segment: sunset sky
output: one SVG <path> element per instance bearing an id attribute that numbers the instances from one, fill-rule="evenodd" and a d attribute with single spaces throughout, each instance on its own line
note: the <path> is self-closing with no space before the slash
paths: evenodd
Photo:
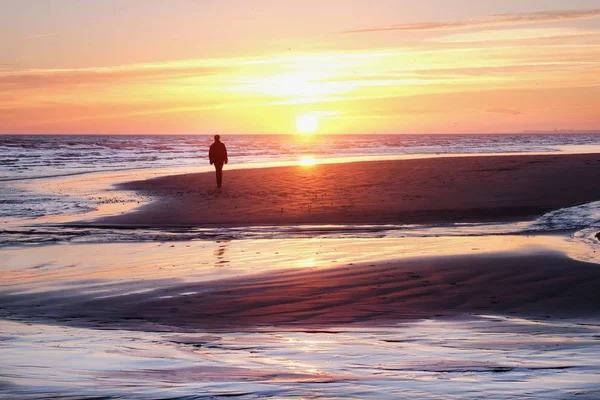
<path id="1" fill-rule="evenodd" d="M 278 134 L 297 133 L 297 120 L 318 121 L 318 133 L 456 133 L 519 132 L 527 130 L 600 130 L 600 3 L 596 0 L 422 0 L 319 1 L 263 0 L 100 0 L 0 0 L 0 133 L 274 133 Z"/>

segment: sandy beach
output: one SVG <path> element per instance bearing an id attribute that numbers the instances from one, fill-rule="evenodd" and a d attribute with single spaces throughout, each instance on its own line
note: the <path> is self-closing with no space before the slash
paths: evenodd
<path id="1" fill-rule="evenodd" d="M 134 191 L 151 203 L 133 212 L 96 220 L 94 224 L 148 226 L 225 226 L 303 224 L 392 224 L 511 220 L 538 216 L 551 210 L 593 201 L 600 199 L 600 156 L 596 154 L 580 155 L 484 156 L 365 162 L 225 171 L 223 188 L 216 190 L 214 173 L 184 174 L 122 184 L 118 188 Z"/>
<path id="2" fill-rule="evenodd" d="M 600 273 L 596 265 L 566 257 L 568 246 L 546 240 L 529 250 L 478 239 L 473 242 L 422 242 L 423 250 L 408 252 L 406 245 L 419 242 L 418 238 L 393 241 L 396 251 L 384 251 L 383 243 L 373 243 L 373 250 L 361 245 L 364 259 L 343 257 L 358 252 L 344 245 L 327 250 L 308 247 L 289 253 L 287 260 L 302 259 L 314 261 L 290 269 L 280 251 L 288 245 L 263 240 L 245 252 L 274 253 L 262 262 L 267 266 L 237 269 L 241 276 L 216 275 L 207 282 L 175 283 L 191 270 L 167 275 L 166 271 L 150 271 L 141 276 L 154 291 L 98 300 L 72 292 L 65 310 L 50 292 L 50 299 L 35 299 L 43 307 L 24 307 L 58 319 L 101 320 L 110 325 L 138 319 L 160 325 L 197 329 L 247 329 L 258 326 L 303 325 L 330 325 L 354 323 L 392 323 L 401 320 L 484 313 L 563 317 L 598 317 L 595 305 L 600 302 Z M 538 217 L 546 212 L 600 199 L 600 155 L 481 156 L 368 162 L 226 171 L 224 188 L 215 190 L 214 173 L 182 174 L 125 183 L 117 186 L 151 199 L 150 203 L 128 213 L 94 220 L 92 224 L 104 225 L 164 227 L 169 226 L 213 226 L 311 224 L 369 224 L 450 223 L 474 221 L 508 221 Z M 160 253 L 166 263 L 182 258 L 182 248 L 172 254 Z M 226 246 L 215 251 L 218 267 L 230 262 L 223 257 Z M 163 289 L 160 282 L 168 277 L 176 280 Z M 320 252 L 332 251 L 336 256 L 315 258 Z M 250 263 L 247 256 L 237 260 L 237 265 Z M 183 249 L 190 259 L 199 254 Z M 485 252 L 472 252 L 477 248 L 485 248 Z M 176 293 L 192 293 L 182 297 Z"/>
<path id="3" fill-rule="evenodd" d="M 130 398 L 183 398 L 191 392 L 214 397 L 312 397 L 316 389 L 327 398 L 444 398 L 450 390 L 459 398 L 569 398 L 574 391 L 578 398 L 594 399 L 600 392 L 598 381 L 600 274 L 598 264 L 573 260 L 569 251 L 578 246 L 590 253 L 593 249 L 557 236 L 500 236 L 342 239 L 297 239 L 64 245 L 6 250 L 0 264 L 3 275 L 0 306 L 4 368 L 9 372 L 0 383 L 0 393 L 27 398 L 108 395 Z"/>
<path id="4" fill-rule="evenodd" d="M 435 318 L 463 318 L 475 315 L 501 315 L 543 319 L 553 318 L 600 319 L 597 308 L 600 301 L 600 270 L 596 264 L 574 261 L 559 253 L 516 249 L 506 253 L 408 258 L 400 256 L 395 261 L 369 263 L 349 263 L 342 266 L 329 260 L 315 267 L 282 269 L 254 274 L 247 270 L 236 276 L 221 278 L 217 273 L 209 280 L 187 283 L 181 282 L 186 272 L 181 270 L 170 278 L 159 272 L 133 283 L 115 283 L 109 292 L 103 290 L 98 297 L 94 290 L 62 289 L 22 295 L 12 293 L 1 297 L 3 308 L 22 316 L 76 326 L 135 329 L 184 330 L 246 331 L 267 327 L 307 329 L 349 326 L 389 326 L 401 322 Z"/>
<path id="5" fill-rule="evenodd" d="M 453 389 L 459 398 L 479 398 L 490 393 L 498 398 L 566 397 L 576 389 L 583 399 L 598 396 L 600 317 L 600 256 L 595 202 L 600 198 L 600 154 L 581 155 L 477 156 L 226 170 L 223 189 L 216 190 L 213 172 L 169 175 L 118 184 L 101 195 L 117 207 L 88 214 L 87 220 L 48 219 L 46 224 L 24 227 L 19 235 L 57 239 L 55 244 L 20 245 L 2 248 L 0 298 L 4 368 L 13 372 L 0 381 L 0 392 L 33 397 L 64 395 L 111 395 L 135 398 L 183 398 L 193 392 L 216 396 L 311 397 L 315 387 L 327 397 L 370 398 L 444 398 Z M 80 187 L 79 178 L 68 178 L 59 188 Z M 35 359 L 42 351 L 45 357 L 29 365 L 23 357 Z M 481 386 L 473 391 L 464 379 Z M 200 232 L 196 239 L 185 239 L 189 233 Z M 72 392 L 61 387 L 66 382 L 75 388 Z M 105 188 L 113 176 L 100 180 Z M 99 180 L 89 176 L 90 188 Z M 111 210 L 120 214 L 106 217 Z"/>
<path id="6" fill-rule="evenodd" d="M 0 15 L 0 400 L 198 400 L 202 399 L 353 400 L 600 400 L 600 2 L 591 0 L 497 1 L 452 0 L 290 1 L 51 1 L 2 1 Z"/>

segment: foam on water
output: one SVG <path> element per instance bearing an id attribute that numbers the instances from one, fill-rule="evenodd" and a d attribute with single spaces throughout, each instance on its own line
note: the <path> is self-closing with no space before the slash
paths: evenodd
<path id="1" fill-rule="evenodd" d="M 22 187 L 11 185 L 5 185 L 2 189 L 0 199 L 0 218 L 5 217 L 13 219 L 27 219 L 43 217 L 54 215 L 80 214 L 92 211 L 96 208 L 96 204 L 87 197 L 81 197 L 70 195 L 61 195 L 53 193 L 43 193 Z"/>

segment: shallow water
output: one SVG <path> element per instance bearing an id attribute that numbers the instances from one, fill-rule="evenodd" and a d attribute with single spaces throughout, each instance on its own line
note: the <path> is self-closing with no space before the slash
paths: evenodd
<path id="1" fill-rule="evenodd" d="M 184 241 L 172 242 L 108 243 L 101 244 L 71 243 L 3 248 L 0 269 L 3 277 L 0 291 L 23 292 L 55 290 L 64 288 L 93 289 L 131 282 L 142 286 L 146 280 L 156 286 L 162 279 L 170 287 L 174 279 L 181 283 L 198 282 L 267 273 L 287 269 L 310 269 L 391 261 L 416 258 L 503 253 L 522 251 L 527 252 L 547 251 L 560 252 L 576 260 L 600 264 L 600 243 L 575 240 L 565 235 L 495 235 L 489 236 L 372 237 L 354 238 L 304 238 Z"/>
<path id="2" fill-rule="evenodd" d="M 298 157 L 309 155 L 322 159 L 373 156 L 444 154 L 474 154 L 536 152 L 597 152 L 600 147 L 600 134 L 554 134 L 413 135 L 291 135 L 230 135 L 223 139 L 228 147 L 231 161 L 236 164 L 297 161 Z M 213 137 L 209 135 L 0 135 L 0 181 L 6 181 L 114 170 L 156 168 L 185 166 L 190 167 L 207 164 L 207 151 Z"/>
<path id="3" fill-rule="evenodd" d="M 208 398 L 235 397 L 246 398 L 304 398 L 308 399 L 373 398 L 477 399 L 483 397 L 501 399 L 577 398 L 594 399 L 600 395 L 600 324 L 554 321 L 538 321 L 488 316 L 479 316 L 464 320 L 427 320 L 369 329 L 331 328 L 327 331 L 279 331 L 275 328 L 258 332 L 193 332 L 179 333 L 90 330 L 2 321 L 2 382 L 0 392 L 8 398 L 55 398 L 60 396 L 145 399 Z"/>
<path id="4" fill-rule="evenodd" d="M 140 399 L 214 398 L 218 397 L 324 399 L 400 398 L 473 399 L 485 397 L 505 399 L 574 398 L 592 399 L 600 397 L 600 320 L 531 319 L 494 315 L 474 315 L 451 318 L 437 318 L 370 326 L 360 325 L 330 326 L 320 329 L 269 326 L 250 330 L 212 330 L 171 328 L 145 323 L 128 330 L 101 322 L 93 328 L 78 327 L 77 318 L 48 319 L 26 317 L 36 310 L 34 293 L 50 293 L 46 301 L 77 304 L 82 298 L 115 298 L 132 293 L 159 296 L 183 283 L 204 282 L 298 269 L 316 270 L 338 265 L 351 265 L 440 255 L 514 252 L 561 251 L 575 258 L 595 252 L 597 244 L 573 240 L 564 235 L 499 235 L 489 236 L 252 239 L 225 241 L 196 241 L 87 244 L 66 243 L 57 245 L 7 248 L 2 250 L 0 291 L 5 300 L 15 296 L 31 300 L 0 308 L 0 345 L 3 349 L 0 364 L 0 398 L 29 398 L 86 397 Z M 193 292 L 171 292 L 170 296 L 190 296 Z"/>
<path id="5" fill-rule="evenodd" d="M 111 188 L 113 183 L 177 172 L 202 171 L 207 167 L 189 166 L 138 170 L 15 181 L 1 190 L 5 200 L 0 211 L 0 295 L 8 302 L 0 305 L 0 398 L 146 398 L 175 399 L 236 397 L 245 398 L 444 398 L 600 399 L 600 320 L 530 319 L 496 315 L 465 315 L 454 318 L 436 318 L 373 326 L 329 326 L 323 330 L 271 326 L 258 329 L 209 331 L 132 323 L 129 331 L 119 323 L 84 326 L 75 318 L 52 319 L 38 312 L 44 307 L 77 307 L 82 300 L 116 298 L 136 293 L 146 297 L 183 297 L 196 294 L 182 285 L 248 277 L 285 270 L 313 270 L 437 256 L 556 251 L 576 260 L 600 264 L 600 244 L 594 236 L 600 228 L 600 201 L 558 210 L 531 221 L 480 224 L 250 227 L 221 229 L 125 229 L 59 225 L 65 222 L 127 211 L 146 200 Z M 40 170 L 41 163 L 13 173 L 24 177 L 37 174 L 74 173 L 73 165 Z M 537 139 L 518 143 L 530 150 L 555 151 L 562 145 Z M 121 137 L 115 147 L 96 151 L 137 152 L 135 140 Z M 379 159 L 401 147 L 397 140 L 373 151 Z M 457 138 L 441 139 L 420 152 L 437 151 Z M 364 158 L 366 141 L 354 148 L 340 148 L 347 158 L 356 150 Z M 471 153 L 479 146 L 464 137 L 463 146 Z M 524 151 L 517 146 L 499 147 L 502 151 Z M 179 151 L 176 144 L 162 150 L 169 154 Z M 67 145 L 76 149 L 89 139 Z M 156 164 L 171 162 L 166 159 L 145 161 Z M 263 153 L 267 162 L 284 164 L 290 161 L 273 161 Z M 21 202 L 23 191 L 29 194 L 28 203 Z M 148 146 L 165 144 L 154 138 Z M 62 161 L 78 160 L 72 153 Z M 489 143 L 478 150 L 488 152 Z M 41 298 L 50 304 L 36 304 Z"/>

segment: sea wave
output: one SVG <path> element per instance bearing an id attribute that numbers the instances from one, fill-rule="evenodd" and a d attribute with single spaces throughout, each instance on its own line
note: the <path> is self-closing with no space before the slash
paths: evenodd
<path id="1" fill-rule="evenodd" d="M 240 163 L 274 162 L 292 159 L 307 154 L 328 158 L 430 154 L 538 153 L 558 152 L 576 148 L 581 152 L 590 147 L 600 151 L 600 134 L 506 135 L 334 135 L 314 137 L 301 137 L 293 135 L 228 135 L 226 141 L 231 158 Z M 213 138 L 209 135 L 148 135 L 130 136 L 108 135 L 73 135 L 69 136 L 51 135 L 10 135 L 0 137 L 0 180 L 6 181 L 62 175 L 85 169 L 89 172 L 98 172 L 123 168 L 152 168 L 192 165 L 206 161 L 206 151 Z"/>

